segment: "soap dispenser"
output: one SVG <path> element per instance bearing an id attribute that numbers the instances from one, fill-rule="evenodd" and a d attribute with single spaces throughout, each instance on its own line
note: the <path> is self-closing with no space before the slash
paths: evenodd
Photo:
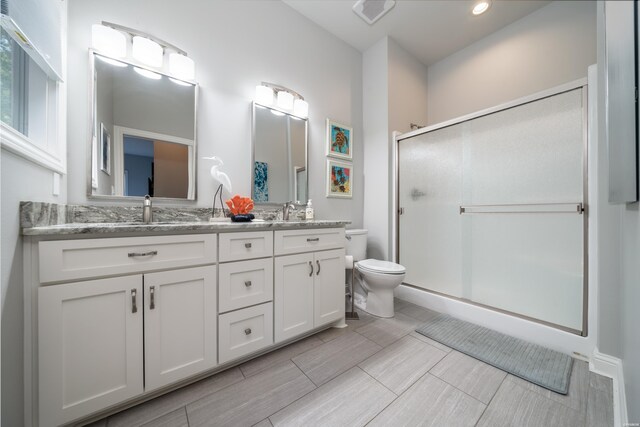
<path id="1" fill-rule="evenodd" d="M 313 208 L 311 199 L 309 199 L 305 210 L 305 219 L 308 220 L 313 220 L 314 218 L 314 208 Z"/>

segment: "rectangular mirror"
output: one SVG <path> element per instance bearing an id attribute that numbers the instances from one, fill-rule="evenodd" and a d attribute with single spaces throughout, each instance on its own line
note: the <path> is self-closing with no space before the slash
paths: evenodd
<path id="1" fill-rule="evenodd" d="M 90 141 L 90 162 L 88 182 L 88 193 L 90 197 L 142 197 L 148 194 L 155 198 L 195 200 L 196 148 L 196 117 L 197 85 L 191 82 L 182 81 L 157 72 L 148 70 L 127 62 L 109 58 L 91 51 L 90 58 L 93 77 L 92 99 L 93 111 L 91 122 L 92 134 Z"/>
<path id="2" fill-rule="evenodd" d="M 258 104 L 254 102 L 253 107 L 252 140 L 252 198 L 255 203 L 266 203 L 281 204 L 291 201 L 304 204 L 308 198 L 307 129 L 308 121 L 275 109 Z"/>

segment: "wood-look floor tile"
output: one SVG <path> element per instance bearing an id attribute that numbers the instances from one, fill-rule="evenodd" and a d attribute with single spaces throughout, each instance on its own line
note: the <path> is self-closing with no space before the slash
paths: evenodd
<path id="1" fill-rule="evenodd" d="M 271 427 L 273 426 L 269 419 L 267 418 L 258 423 L 253 425 L 253 427 Z"/>
<path id="2" fill-rule="evenodd" d="M 586 423 L 587 427 L 603 427 L 612 426 L 614 422 L 613 407 L 613 401 L 612 380 L 589 371 L 590 384 L 587 401 Z"/>
<path id="3" fill-rule="evenodd" d="M 398 395 L 402 393 L 440 361 L 447 353 L 408 335 L 399 340 L 375 354 L 359 364 L 362 369 L 392 391 Z"/>
<path id="4" fill-rule="evenodd" d="M 566 427 L 583 427 L 585 423 L 585 414 L 568 407 L 511 381 L 504 381 L 479 421 L 478 427 L 524 426 L 533 427 L 561 426 Z"/>
<path id="5" fill-rule="evenodd" d="M 270 417 L 273 426 L 364 426 L 390 403 L 395 399 L 396 395 L 384 387 L 359 368 L 355 367 L 337 377 Z"/>
<path id="6" fill-rule="evenodd" d="M 447 353 L 448 353 L 453 350 L 449 347 L 439 342 L 425 336 L 417 332 L 413 331 L 409 335 L 443 351 Z"/>
<path id="7" fill-rule="evenodd" d="M 108 418 L 108 427 L 133 427 L 142 425 L 161 416 L 180 408 L 205 396 L 216 392 L 230 385 L 245 379 L 238 368 L 232 368 L 215 375 L 154 399 L 128 409 L 113 415 Z"/>
<path id="8" fill-rule="evenodd" d="M 384 347 L 394 342 L 413 331 L 420 323 L 418 320 L 398 312 L 397 311 L 394 318 L 378 319 L 371 323 L 356 329 L 356 332 L 364 336 L 378 344 Z"/>
<path id="9" fill-rule="evenodd" d="M 147 423 L 142 426 L 144 427 L 190 427 L 187 418 L 186 409 L 183 407 L 158 418 Z"/>
<path id="10" fill-rule="evenodd" d="M 292 358 L 297 355 L 305 352 L 319 345 L 323 344 L 323 342 L 315 336 L 311 336 L 302 340 L 298 341 L 249 361 L 241 365 L 240 368 L 245 377 L 251 376 Z"/>
<path id="11" fill-rule="evenodd" d="M 447 426 L 474 426 L 487 406 L 441 380 L 427 373 L 377 416 L 368 426 L 432 426 L 436 427 Z"/>
<path id="12" fill-rule="evenodd" d="M 353 367 L 381 349 L 381 347 L 368 339 L 354 332 L 349 332 L 335 339 L 295 357 L 291 360 L 317 385 L 321 385 Z"/>
<path id="13" fill-rule="evenodd" d="M 107 427 L 107 418 L 103 418 L 103 419 L 93 422 L 89 424 L 86 424 L 82 427 Z"/>
<path id="14" fill-rule="evenodd" d="M 482 402 L 488 404 L 500 386 L 507 374 L 503 371 L 471 357 L 456 351 L 451 351 L 446 357 L 430 370 L 430 373 L 459 389 Z"/>
<path id="15" fill-rule="evenodd" d="M 441 313 L 410 303 L 406 303 L 396 311 L 414 318 L 421 322 L 425 322 L 431 319 L 440 314 Z"/>
<path id="16" fill-rule="evenodd" d="M 554 392 L 512 375 L 508 375 L 507 380 L 515 383 L 525 388 L 564 405 L 581 412 L 585 412 L 587 403 L 589 384 L 589 376 L 588 363 L 586 362 L 574 359 L 569 385 L 568 393 L 564 395 Z"/>
<path id="17" fill-rule="evenodd" d="M 190 427 L 207 426 L 251 426 L 290 404 L 315 388 L 312 382 L 291 362 L 286 362 L 250 377 L 225 389 L 187 405 L 187 411 Z"/>

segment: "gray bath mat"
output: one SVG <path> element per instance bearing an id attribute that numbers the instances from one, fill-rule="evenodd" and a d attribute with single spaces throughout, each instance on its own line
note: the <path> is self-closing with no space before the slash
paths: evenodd
<path id="1" fill-rule="evenodd" d="M 442 343 L 454 349 L 540 386 L 561 394 L 567 394 L 573 359 L 565 354 L 464 321 L 455 318 L 444 314 L 440 314 L 419 327 L 416 332 Z"/>

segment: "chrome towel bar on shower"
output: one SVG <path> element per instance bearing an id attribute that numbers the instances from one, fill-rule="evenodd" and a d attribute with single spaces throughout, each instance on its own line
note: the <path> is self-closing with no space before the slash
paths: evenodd
<path id="1" fill-rule="evenodd" d="M 512 204 L 490 205 L 475 205 L 459 206 L 459 214 L 528 214 L 551 213 L 557 213 L 582 214 L 586 211 L 583 203 L 541 203 L 539 204 Z"/>

